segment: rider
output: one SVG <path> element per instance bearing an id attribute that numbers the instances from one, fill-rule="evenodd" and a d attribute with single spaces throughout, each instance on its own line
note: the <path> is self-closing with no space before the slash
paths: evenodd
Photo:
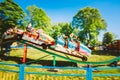
<path id="1" fill-rule="evenodd" d="M 75 50 L 79 52 L 80 50 L 80 41 L 77 40 L 76 43 L 76 49 Z"/>
<path id="2" fill-rule="evenodd" d="M 68 36 L 65 36 L 65 42 L 64 47 L 67 48 L 68 48 Z"/>
<path id="3" fill-rule="evenodd" d="M 32 31 L 32 24 L 30 22 L 26 28 L 27 31 L 30 32 Z"/>

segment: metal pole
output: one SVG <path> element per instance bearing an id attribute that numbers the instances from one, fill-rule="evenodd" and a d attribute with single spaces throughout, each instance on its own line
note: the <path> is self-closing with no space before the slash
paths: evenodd
<path id="1" fill-rule="evenodd" d="M 19 80 L 24 80 L 24 68 L 23 64 L 20 64 L 19 69 Z"/>
<path id="2" fill-rule="evenodd" d="M 24 53 L 22 62 L 25 63 L 26 62 L 27 52 L 27 46 L 28 45 L 24 44 Z"/>
<path id="3" fill-rule="evenodd" d="M 53 56 L 53 65 L 55 68 L 56 64 L 56 56 Z"/>
<path id="4" fill-rule="evenodd" d="M 91 65 L 88 65 L 86 72 L 86 80 L 92 80 L 92 70 Z"/>

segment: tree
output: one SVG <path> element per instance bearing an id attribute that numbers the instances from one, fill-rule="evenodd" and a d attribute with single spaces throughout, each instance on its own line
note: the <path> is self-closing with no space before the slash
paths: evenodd
<path id="1" fill-rule="evenodd" d="M 69 36 L 73 31 L 73 29 L 69 23 L 61 23 L 59 24 L 61 28 L 61 33 L 66 34 L 64 35 Z"/>
<path id="2" fill-rule="evenodd" d="M 0 3 L 0 34 L 1 32 L 0 36 L 9 28 L 17 25 L 20 24 L 21 20 L 25 17 L 25 14 L 20 6 L 14 2 L 12 1 L 14 0 L 5 0 L 5 1 Z"/>
<path id="3" fill-rule="evenodd" d="M 61 27 L 57 24 L 56 24 L 52 26 L 51 34 L 50 35 L 55 39 L 62 34 L 61 33 L 60 30 L 61 32 Z"/>
<path id="4" fill-rule="evenodd" d="M 53 34 L 51 34 L 54 39 L 55 37 L 55 39 L 62 34 L 66 34 L 64 35 L 69 36 L 73 31 L 73 29 L 69 23 L 59 23 L 57 24 L 52 27 L 52 31 L 50 32 Z"/>
<path id="5" fill-rule="evenodd" d="M 115 37 L 113 33 L 109 32 L 106 32 L 103 37 L 103 45 L 107 46 L 105 45 L 110 44 L 113 42 L 113 41 Z"/>
<path id="6" fill-rule="evenodd" d="M 87 45 L 89 46 L 92 39 L 96 39 L 101 30 L 105 30 L 106 28 L 106 24 L 105 20 L 101 17 L 99 10 L 94 8 L 93 8 L 88 7 L 84 8 L 78 11 L 78 12 L 73 18 L 72 22 L 72 26 L 77 28 L 80 29 L 80 33 L 83 39 L 84 38 L 86 41 L 87 39 Z"/>
<path id="7" fill-rule="evenodd" d="M 41 28 L 45 30 L 46 32 L 47 30 L 47 28 L 51 26 L 51 21 L 49 17 L 47 15 L 43 9 L 39 8 L 34 5 L 32 6 L 28 6 L 27 9 L 29 17 L 29 21 L 32 23 L 35 28 Z"/>

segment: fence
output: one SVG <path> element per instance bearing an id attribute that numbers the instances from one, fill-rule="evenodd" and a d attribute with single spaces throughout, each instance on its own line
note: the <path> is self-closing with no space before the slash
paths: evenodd
<path id="1" fill-rule="evenodd" d="M 2 63 L 1 61 L 0 66 L 1 64 L 0 69 L 0 80 L 63 80 L 64 77 L 64 80 L 91 80 L 95 77 L 99 77 L 114 76 L 119 76 L 117 77 L 119 78 L 114 80 L 119 80 L 120 76 L 120 73 L 117 73 L 112 74 L 112 73 L 105 74 L 103 73 L 104 74 L 98 73 L 96 75 L 95 71 L 97 72 L 107 70 L 107 71 L 110 70 L 110 71 L 113 70 L 119 70 L 119 72 L 120 72 L 120 68 L 119 66 L 117 67 L 108 67 L 92 68 L 89 64 L 89 66 L 85 68 L 75 67 L 61 67 L 45 66 L 37 66 L 33 65 L 17 64 L 12 64 Z M 73 79 L 70 78 L 73 77 Z M 111 80 L 113 79 L 108 79 Z M 99 80 L 98 78 L 97 80 Z"/>

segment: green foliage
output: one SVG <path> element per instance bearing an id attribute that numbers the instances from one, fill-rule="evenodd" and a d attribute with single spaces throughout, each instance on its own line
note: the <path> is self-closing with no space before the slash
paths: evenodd
<path id="1" fill-rule="evenodd" d="M 62 34 L 66 34 L 64 35 L 69 36 L 73 31 L 73 29 L 69 23 L 58 23 L 60 24 L 53 25 L 52 28 L 51 32 L 51 36 L 56 39 L 56 38 Z"/>
<path id="2" fill-rule="evenodd" d="M 73 28 L 73 32 L 72 33 L 77 36 L 79 36 L 79 34 L 80 30 L 76 28 Z"/>
<path id="3" fill-rule="evenodd" d="M 47 15 L 43 9 L 39 8 L 34 5 L 30 6 L 27 7 L 27 8 L 29 19 L 29 20 L 33 25 L 35 28 L 41 28 L 45 30 L 49 27 L 51 26 L 51 21 L 49 17 Z M 49 31 L 48 29 L 47 31 Z"/>
<path id="4" fill-rule="evenodd" d="M 106 32 L 103 37 L 103 45 L 111 44 L 113 41 L 115 37 L 113 34 L 114 33 L 108 32 Z"/>
<path id="5" fill-rule="evenodd" d="M 99 45 L 99 44 L 98 40 L 93 39 L 92 41 L 91 39 L 91 46 L 93 46 L 94 47 Z"/>
<path id="6" fill-rule="evenodd" d="M 61 35 L 61 31 L 60 33 L 61 29 L 60 25 L 56 24 L 52 26 L 51 35 L 54 39 L 56 39 L 58 35 L 59 37 Z"/>
<path id="7" fill-rule="evenodd" d="M 19 24 L 21 24 L 22 19 L 25 17 L 25 14 L 20 6 L 14 2 L 12 1 L 14 0 L 5 0 L 5 1 L 0 3 L 0 31 L 2 35 L 4 31 L 5 32 L 8 28 L 15 26 Z"/>
<path id="8" fill-rule="evenodd" d="M 85 8 L 84 8 L 79 11 L 78 12 L 73 18 L 72 25 L 72 26 L 77 28 L 80 29 L 80 33 L 78 33 L 82 35 L 78 35 L 82 38 L 83 41 L 83 39 L 87 40 L 87 44 L 89 45 L 91 40 L 95 38 L 96 39 L 101 30 L 105 30 L 106 28 L 106 24 L 104 18 L 103 20 L 98 9 L 90 8 L 91 7 L 87 7 Z"/>
<path id="9" fill-rule="evenodd" d="M 86 34 L 84 31 L 79 31 L 78 36 L 79 40 L 84 43 L 87 43 Z"/>
<path id="10" fill-rule="evenodd" d="M 25 30 L 27 25 L 28 25 L 29 22 L 25 17 L 22 21 L 22 22 L 21 26 L 18 26 L 19 28 Z"/>
<path id="11" fill-rule="evenodd" d="M 61 27 L 61 33 L 66 34 L 64 35 L 69 36 L 73 31 L 73 29 L 69 23 L 63 23 L 59 24 Z"/>

